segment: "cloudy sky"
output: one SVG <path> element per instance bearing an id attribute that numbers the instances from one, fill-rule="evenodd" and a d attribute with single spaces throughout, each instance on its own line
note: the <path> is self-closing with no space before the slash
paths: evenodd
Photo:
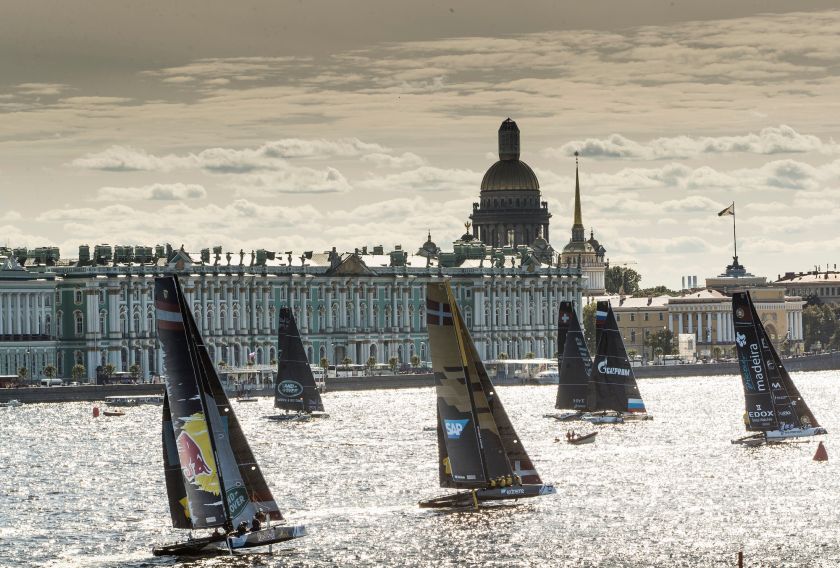
<path id="1" fill-rule="evenodd" d="M 0 244 L 15 246 L 60 245 L 63 256 L 76 256 L 79 243 L 146 244 L 169 242 L 194 250 L 222 243 L 227 249 L 318 250 L 380 244 L 419 248 L 428 230 L 444 248 L 462 233 L 483 174 L 495 159 L 497 126 L 508 115 L 522 130 L 522 158 L 535 169 L 552 212 L 552 244 L 562 248 L 570 234 L 575 150 L 580 150 L 585 225 L 592 227 L 614 263 L 635 262 L 645 285 L 678 285 L 682 274 L 718 274 L 731 258 L 731 220 L 715 216 L 733 200 L 737 202 L 740 259 L 753 273 L 770 276 L 840 261 L 840 131 L 840 11 L 833 0 L 575 2 L 539 0 L 512 11 L 510 2 L 484 0 L 407 2 L 390 0 L 263 2 L 194 1 L 142 3 L 110 0 L 77 2 L 28 1 L 5 6 L 0 33 Z"/>

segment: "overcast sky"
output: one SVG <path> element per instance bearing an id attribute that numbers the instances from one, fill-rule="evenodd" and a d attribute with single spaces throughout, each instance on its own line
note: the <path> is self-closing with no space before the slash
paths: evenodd
<path id="1" fill-rule="evenodd" d="M 193 250 L 220 244 L 230 249 L 319 250 L 378 244 L 418 249 L 429 231 L 445 250 L 462 233 L 485 170 L 496 160 L 496 128 L 509 115 L 522 131 L 522 158 L 535 169 L 552 212 L 552 245 L 561 249 L 570 236 L 575 150 L 580 150 L 584 225 L 592 227 L 614 263 L 635 262 L 645 285 L 679 285 L 681 275 L 712 276 L 731 261 L 731 218 L 717 218 L 717 212 L 736 200 L 740 259 L 753 273 L 775 278 L 777 273 L 839 262 L 840 180 L 840 13 L 834 1 L 535 1 L 513 8 L 509 1 L 409 2 L 390 0 L 263 2 L 65 2 L 33 0 L 4 5 L 0 27 L 0 244 L 16 246 L 60 245 L 63 255 L 76 257 L 79 243 L 148 244 L 167 242 Z"/>

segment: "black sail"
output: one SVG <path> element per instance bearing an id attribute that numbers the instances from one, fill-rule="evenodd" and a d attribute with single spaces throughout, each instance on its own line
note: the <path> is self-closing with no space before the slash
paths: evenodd
<path id="1" fill-rule="evenodd" d="M 172 523 L 175 528 L 189 529 L 193 526 L 190 521 L 186 490 L 180 462 L 178 449 L 174 434 L 168 397 L 165 393 L 164 398 L 162 418 L 162 437 L 164 473 Z"/>
<path id="2" fill-rule="evenodd" d="M 817 428 L 819 424 L 802 397 L 785 368 L 762 324 L 748 291 L 733 295 L 733 307 L 736 335 L 736 343 L 745 395 L 747 429 L 763 431 L 774 430 L 786 430 L 792 428 Z"/>
<path id="3" fill-rule="evenodd" d="M 587 398 L 592 371 L 592 362 L 582 329 L 573 306 L 571 302 L 562 301 L 559 308 L 559 335 L 564 336 L 563 343 L 558 342 L 558 349 L 560 354 L 559 367 L 559 382 L 556 403 L 555 407 L 559 409 L 587 410 Z"/>
<path id="4" fill-rule="evenodd" d="M 596 328 L 598 340 L 588 399 L 589 411 L 610 410 L 621 412 L 645 412 L 645 407 L 638 388 L 612 308 L 608 301 L 598 301 L 596 307 Z"/>
<path id="5" fill-rule="evenodd" d="M 177 484 L 167 482 L 167 491 L 176 490 L 169 496 L 174 526 L 179 526 L 181 513 L 188 518 L 192 528 L 238 525 L 242 521 L 249 521 L 263 503 L 268 513 L 276 518 L 276 505 L 266 486 L 264 492 L 257 481 L 265 484 L 211 362 L 184 297 L 177 277 L 158 277 L 155 282 L 155 299 L 158 333 L 164 352 L 166 372 L 166 392 L 171 428 L 181 469 L 183 494 Z M 169 437 L 164 433 L 163 440 L 165 453 Z"/>
<path id="6" fill-rule="evenodd" d="M 275 397 L 274 406 L 281 409 L 292 410 L 310 413 L 324 411 L 322 400 L 317 388 L 293 313 L 288 307 L 281 307 L 279 315 L 279 333 L 278 340 L 279 352 L 278 371 L 275 383 Z"/>
<path id="7" fill-rule="evenodd" d="M 739 291 L 733 295 L 732 301 L 736 348 L 745 396 L 745 422 L 748 430 L 758 431 L 778 430 L 778 421 L 773 402 L 773 395 L 765 357 L 762 351 L 759 329 L 760 323 L 748 293 Z"/>

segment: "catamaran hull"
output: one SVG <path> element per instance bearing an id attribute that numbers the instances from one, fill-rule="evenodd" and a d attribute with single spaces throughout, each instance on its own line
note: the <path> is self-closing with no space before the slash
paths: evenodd
<path id="1" fill-rule="evenodd" d="M 210 537 L 198 539 L 192 539 L 182 543 L 176 543 L 154 548 L 152 553 L 157 556 L 193 556 L 222 553 L 274 544 L 306 536 L 306 531 L 304 525 L 284 526 L 269 527 L 255 532 L 247 533 L 240 537 L 230 535 L 227 539 Z"/>
<path id="2" fill-rule="evenodd" d="M 782 431 L 770 431 L 754 434 L 731 441 L 732 444 L 743 445 L 751 447 L 758 446 L 765 444 L 777 444 L 797 438 L 814 436 L 827 434 L 826 428 L 817 427 L 815 428 L 795 428 Z"/>
<path id="3" fill-rule="evenodd" d="M 270 420 L 277 421 L 307 421 L 314 418 L 328 418 L 330 414 L 318 412 L 319 413 L 309 413 L 287 414 L 271 415 L 266 417 Z"/>
<path id="4" fill-rule="evenodd" d="M 625 422 L 628 421 L 638 421 L 653 420 L 653 416 L 646 413 L 630 412 L 628 413 L 623 413 L 622 416 Z"/>
<path id="5" fill-rule="evenodd" d="M 581 420 L 585 413 L 583 412 L 578 411 L 574 412 L 568 412 L 557 414 L 547 414 L 543 416 L 547 418 L 552 418 L 561 421 L 568 421 Z"/>
<path id="6" fill-rule="evenodd" d="M 610 424 L 623 423 L 624 419 L 621 415 L 609 414 L 584 414 L 581 419 L 589 422 L 593 424 Z"/>
<path id="7" fill-rule="evenodd" d="M 556 490 L 553 485 L 547 484 L 539 485 L 526 485 L 497 488 L 478 489 L 474 492 L 463 492 L 430 499 L 419 503 L 420 508 L 443 508 L 474 507 L 479 506 L 483 503 L 522 499 L 555 494 Z"/>

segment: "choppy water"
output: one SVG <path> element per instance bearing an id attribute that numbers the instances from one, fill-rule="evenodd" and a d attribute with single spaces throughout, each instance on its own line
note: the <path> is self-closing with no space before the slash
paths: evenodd
<path id="1" fill-rule="evenodd" d="M 184 533 L 170 528 L 162 475 L 160 440 L 160 406 L 129 409 L 126 418 L 91 418 L 92 403 L 42 404 L 0 410 L 0 566 L 383 566 L 734 566 L 737 550 L 744 549 L 747 566 L 840 566 L 840 481 L 836 437 L 840 435 L 840 372 L 799 374 L 793 377 L 820 421 L 828 428 L 829 463 L 812 462 L 816 443 L 749 449 L 729 444 L 732 438 L 743 435 L 741 386 L 736 377 L 641 380 L 640 388 L 655 421 L 601 427 L 596 444 L 577 448 L 553 441 L 568 427 L 541 416 L 553 410 L 554 387 L 500 387 L 499 392 L 543 479 L 555 482 L 559 494 L 488 511 L 451 513 L 418 509 L 416 501 L 444 493 L 437 486 L 435 433 L 422 430 L 434 424 L 434 389 L 327 393 L 324 400 L 332 418 L 297 424 L 268 423 L 270 400 L 234 406 L 278 501 L 291 522 L 306 523 L 310 536 L 275 548 L 275 555 L 258 554 L 187 561 L 151 556 L 152 545 L 183 539 Z"/>

